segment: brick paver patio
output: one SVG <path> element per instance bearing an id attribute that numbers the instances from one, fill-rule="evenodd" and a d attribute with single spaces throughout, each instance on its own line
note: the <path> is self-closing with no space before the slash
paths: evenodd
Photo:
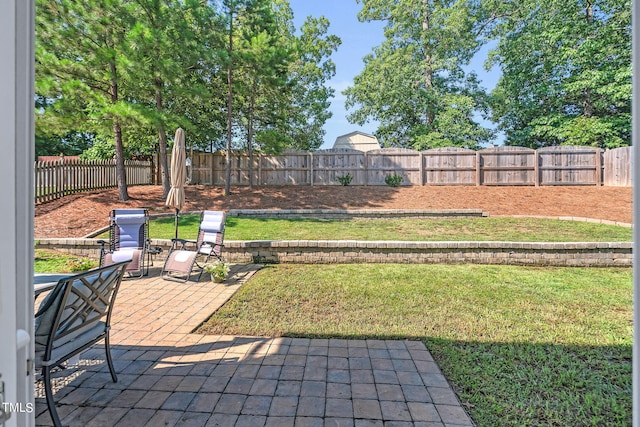
<path id="1" fill-rule="evenodd" d="M 112 323 L 112 347 L 118 382 L 112 382 L 105 363 L 103 345 L 98 345 L 82 354 L 78 363 L 56 374 L 55 399 L 63 424 L 73 426 L 186 426 L 470 426 L 474 426 L 423 343 L 416 341 L 276 338 L 198 335 L 190 333 L 204 321 L 260 268 L 254 265 L 237 265 L 232 270 L 232 275 L 224 284 L 163 281 L 153 267 L 149 278 L 124 280 L 117 298 Z M 36 425 L 52 425 L 39 382 L 36 386 Z"/>

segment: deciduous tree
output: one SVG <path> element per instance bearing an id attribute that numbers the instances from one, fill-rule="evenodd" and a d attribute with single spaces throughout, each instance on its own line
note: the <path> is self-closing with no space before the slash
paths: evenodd
<path id="1" fill-rule="evenodd" d="M 467 73 L 463 70 L 479 47 L 477 34 L 479 2 L 471 0 L 358 0 L 363 6 L 359 14 L 360 21 L 382 20 L 387 22 L 384 31 L 386 40 L 364 59 L 365 69 L 354 79 L 354 85 L 344 92 L 347 96 L 347 107 L 355 109 L 349 116 L 350 121 L 361 125 L 370 120 L 376 120 L 381 124 L 375 133 L 384 145 L 423 149 L 444 146 L 459 146 L 473 148 L 490 139 L 492 133 L 478 124 L 474 116 L 486 108 L 485 95 L 473 73 Z"/>
<path id="2" fill-rule="evenodd" d="M 296 58 L 290 69 L 291 89 L 291 98 L 290 107 L 285 124 L 287 128 L 285 132 L 290 148 L 305 150 L 316 150 L 323 144 L 325 132 L 323 126 L 332 115 L 329 109 L 335 90 L 329 86 L 329 80 L 335 75 L 336 69 L 331 57 L 342 43 L 339 37 L 329 33 L 330 21 L 325 17 L 308 17 L 303 24 L 294 45 Z"/>
<path id="3" fill-rule="evenodd" d="M 498 44 L 491 57 L 490 65 L 499 65 L 503 75 L 492 95 L 492 115 L 506 135 L 506 144 L 534 147 L 563 144 L 574 145 L 588 145 L 610 148 L 631 144 L 631 0 L 528 0 L 515 3 L 486 3 L 487 8 L 503 8 L 504 15 L 490 35 L 498 39 Z"/>

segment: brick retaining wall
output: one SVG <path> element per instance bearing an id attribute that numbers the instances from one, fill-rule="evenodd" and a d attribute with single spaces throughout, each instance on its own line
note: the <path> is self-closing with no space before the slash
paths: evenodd
<path id="1" fill-rule="evenodd" d="M 306 240 L 288 241 L 225 241 L 224 258 L 231 263 L 382 263 L 507 264 L 512 265 L 628 267 L 632 265 L 632 242 L 545 243 L 507 242 L 416 242 L 394 241 L 338 241 L 332 240 L 310 241 Z M 97 258 L 99 254 L 99 246 L 96 239 L 39 239 L 39 247 L 57 249 L 65 252 Z M 169 240 L 153 239 L 151 245 L 164 247 L 164 252 L 156 258 L 162 259 L 171 244 Z"/>
<path id="2" fill-rule="evenodd" d="M 504 242 L 439 242 L 361 241 L 267 241 L 239 242 L 228 242 L 225 246 L 226 257 L 232 262 L 287 263 L 406 263 L 479 264 L 540 265 L 551 266 L 631 266 L 632 254 L 631 243 L 526 243 Z"/>

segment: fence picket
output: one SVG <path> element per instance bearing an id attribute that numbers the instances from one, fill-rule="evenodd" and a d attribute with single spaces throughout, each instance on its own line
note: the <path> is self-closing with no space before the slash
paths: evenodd
<path id="1" fill-rule="evenodd" d="M 608 186 L 633 186 L 633 176 L 632 172 L 634 167 L 631 147 L 621 147 L 612 150 L 608 150 L 603 153 L 602 165 L 603 169 L 603 185 Z"/>
<path id="2" fill-rule="evenodd" d="M 35 162 L 35 203 L 41 203 L 54 200 L 65 195 L 117 186 L 115 161 L 108 160 L 106 161 L 83 161 L 75 162 L 55 161 Z M 152 172 L 151 161 L 125 161 L 125 167 L 128 185 L 146 185 L 152 183 Z"/>

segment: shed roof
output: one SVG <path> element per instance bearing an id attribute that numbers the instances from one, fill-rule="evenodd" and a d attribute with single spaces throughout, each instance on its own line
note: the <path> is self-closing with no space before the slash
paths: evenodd
<path id="1" fill-rule="evenodd" d="M 332 148 L 349 148 L 363 151 L 367 151 L 380 148 L 379 142 L 375 136 L 359 131 L 355 131 L 337 137 Z"/>
<path id="2" fill-rule="evenodd" d="M 348 137 L 356 135 L 360 135 L 371 138 L 378 140 L 377 139 L 374 135 L 359 131 L 355 131 L 342 135 L 341 135 L 336 138 Z"/>

